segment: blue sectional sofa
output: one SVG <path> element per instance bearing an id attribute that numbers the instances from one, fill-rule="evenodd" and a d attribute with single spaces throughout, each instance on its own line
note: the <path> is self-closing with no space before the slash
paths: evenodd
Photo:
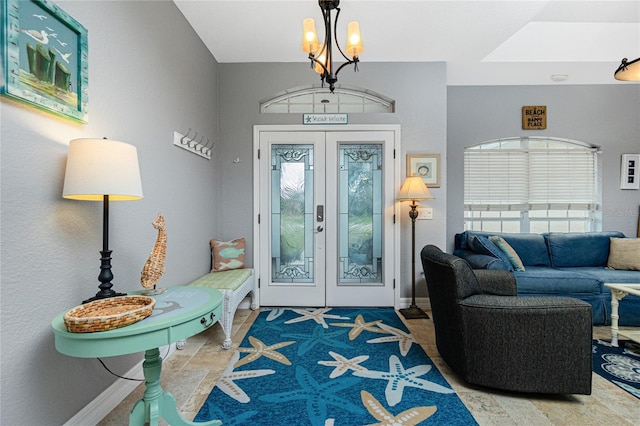
<path id="1" fill-rule="evenodd" d="M 609 325 L 611 312 L 611 290 L 603 285 L 607 283 L 640 283 L 640 271 L 630 270 L 614 270 L 606 268 L 609 255 L 610 238 L 623 238 L 624 234 L 617 232 L 522 234 L 466 231 L 455 236 L 455 255 L 466 259 L 474 269 L 500 269 L 512 271 L 516 278 L 518 295 L 527 296 L 553 295 L 574 297 L 592 304 L 593 325 Z M 640 296 L 628 295 L 619 304 L 620 325 L 640 326 Z M 502 237 L 514 250 L 524 266 L 524 271 L 515 270 L 512 261 L 488 238 L 492 236 Z"/>

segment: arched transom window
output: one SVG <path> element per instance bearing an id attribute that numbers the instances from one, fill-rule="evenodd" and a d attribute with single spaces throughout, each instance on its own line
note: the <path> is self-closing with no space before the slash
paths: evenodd
<path id="1" fill-rule="evenodd" d="M 390 113 L 394 112 L 395 102 L 379 94 L 365 90 L 337 87 L 332 94 L 328 88 L 314 87 L 308 87 L 289 90 L 274 97 L 260 102 L 260 113 Z"/>

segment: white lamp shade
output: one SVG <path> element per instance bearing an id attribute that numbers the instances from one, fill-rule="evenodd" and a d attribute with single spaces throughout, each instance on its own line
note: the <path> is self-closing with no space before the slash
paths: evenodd
<path id="1" fill-rule="evenodd" d="M 614 78 L 618 80 L 625 81 L 640 81 L 640 57 L 632 61 L 629 61 L 625 58 L 614 74 Z"/>
<path id="2" fill-rule="evenodd" d="M 426 200 L 435 199 L 428 188 L 425 184 L 421 176 L 410 176 L 412 177 L 407 177 L 401 188 L 397 198 L 397 200 L 403 201 L 410 200 Z"/>
<path id="3" fill-rule="evenodd" d="M 109 200 L 115 201 L 136 200 L 143 198 L 142 188 L 136 147 L 127 143 L 104 139 L 77 139 L 70 141 L 69 146 L 63 193 L 64 198 L 79 200 L 102 201 L 105 195 L 109 195 Z"/>

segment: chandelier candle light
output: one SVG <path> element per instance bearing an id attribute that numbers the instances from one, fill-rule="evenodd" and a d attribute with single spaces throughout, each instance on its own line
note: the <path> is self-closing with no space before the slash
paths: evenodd
<path id="1" fill-rule="evenodd" d="M 321 77 L 323 88 L 325 83 L 329 85 L 330 91 L 334 91 L 338 73 L 347 65 L 354 64 L 354 71 L 358 70 L 357 65 L 359 61 L 358 55 L 364 51 L 359 28 L 359 22 L 353 21 L 348 24 L 348 31 L 346 48 L 344 52 L 340 47 L 337 40 L 337 24 L 340 13 L 339 0 L 318 0 L 319 7 L 322 11 L 325 30 L 325 36 L 324 43 L 320 46 L 315 27 L 315 22 L 313 18 L 306 18 L 303 22 L 303 31 L 302 50 L 307 53 L 311 62 L 311 66 Z M 332 40 L 335 39 L 336 47 L 346 62 L 339 66 L 336 71 L 334 63 Z M 336 10 L 335 20 L 332 33 L 331 10 Z"/>
<path id="2" fill-rule="evenodd" d="M 414 176 L 407 177 L 398 194 L 397 200 L 402 201 L 411 201 L 409 215 L 412 222 L 412 261 L 411 265 L 412 279 L 412 300 L 409 308 L 400 309 L 400 313 L 407 319 L 429 318 L 427 314 L 416 305 L 415 298 L 416 289 L 415 268 L 415 223 L 418 216 L 416 200 L 431 200 L 435 199 L 428 188 L 425 184 L 421 176 L 412 175 Z"/>
<path id="3" fill-rule="evenodd" d="M 109 201 L 125 201 L 142 199 L 143 197 L 137 151 L 135 147 L 127 143 L 102 139 L 77 139 L 70 141 L 69 146 L 63 193 L 63 198 L 76 200 L 95 201 L 103 201 L 103 248 L 101 252 L 101 270 L 98 278 L 100 291 L 93 297 L 84 301 L 86 303 L 95 300 L 124 295 L 113 290 L 111 281 L 113 277 L 111 270 L 111 251 L 108 247 L 109 219 Z"/>

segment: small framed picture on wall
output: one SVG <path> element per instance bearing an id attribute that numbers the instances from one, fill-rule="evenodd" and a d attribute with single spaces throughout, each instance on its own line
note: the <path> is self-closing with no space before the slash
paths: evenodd
<path id="1" fill-rule="evenodd" d="M 623 154 L 621 164 L 621 189 L 640 189 L 640 154 Z"/>
<path id="2" fill-rule="evenodd" d="M 429 187 L 440 187 L 440 154 L 407 154 L 407 176 L 417 175 L 422 177 L 425 184 Z"/>

